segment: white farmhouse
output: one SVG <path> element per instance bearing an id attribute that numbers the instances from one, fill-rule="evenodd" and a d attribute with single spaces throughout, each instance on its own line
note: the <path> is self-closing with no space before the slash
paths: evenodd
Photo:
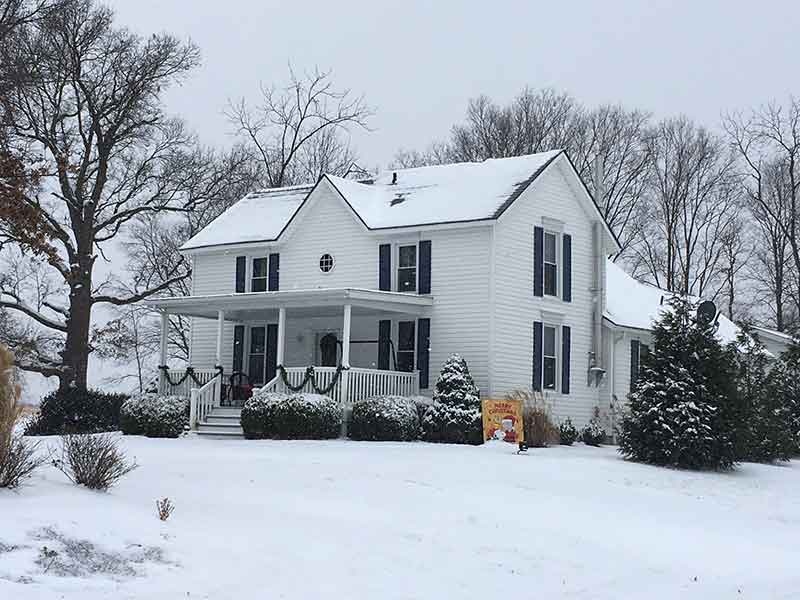
<path id="1" fill-rule="evenodd" d="M 347 404 L 358 398 L 378 394 L 429 394 L 441 365 L 452 352 L 464 355 L 483 397 L 499 397 L 520 387 L 542 391 L 558 420 L 568 416 L 580 427 L 595 414 L 613 420 L 613 406 L 625 399 L 648 341 L 650 324 L 660 308 L 665 292 L 636 282 L 608 259 L 619 251 L 619 244 L 567 155 L 561 150 L 520 157 L 398 170 L 365 182 L 324 175 L 316 184 L 250 193 L 186 243 L 181 250 L 194 263 L 192 296 L 149 300 L 161 313 L 192 316 L 190 362 L 193 372 L 162 370 L 161 389 L 194 387 L 192 422 L 202 431 L 219 431 L 208 424 L 227 422 L 216 418 L 226 413 L 235 427 L 236 409 L 253 388 L 278 389 L 285 385 L 312 384 Z M 721 316 L 719 333 L 727 341 L 735 337 L 735 325 Z M 161 364 L 166 364 L 166 331 L 164 327 Z"/>

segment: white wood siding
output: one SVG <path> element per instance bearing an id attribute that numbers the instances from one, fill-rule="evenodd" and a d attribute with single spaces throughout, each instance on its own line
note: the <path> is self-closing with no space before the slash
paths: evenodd
<path id="1" fill-rule="evenodd" d="M 570 416 L 578 428 L 591 418 L 599 400 L 598 388 L 588 386 L 587 376 L 589 353 L 591 349 L 592 305 L 592 254 L 591 219 L 596 217 L 585 212 L 574 189 L 567 180 L 565 162 L 560 160 L 540 175 L 532 186 L 526 190 L 496 223 L 495 236 L 494 304 L 495 308 L 492 356 L 492 395 L 498 397 L 515 389 L 530 389 L 532 383 L 533 321 L 552 322 L 553 318 L 544 318 L 542 313 L 562 314 L 561 322 L 555 321 L 550 324 L 571 326 L 570 394 L 548 393 L 547 398 L 556 421 Z M 572 302 L 562 302 L 559 286 L 559 297 L 534 297 L 533 292 L 533 226 L 543 226 L 543 218 L 563 222 L 563 233 L 572 235 Z M 560 386 L 560 364 L 557 374 Z"/>
<path id="2" fill-rule="evenodd" d="M 347 287 L 378 289 L 378 248 L 381 243 L 404 244 L 431 239 L 431 292 L 435 302 L 429 314 L 431 321 L 430 385 L 432 389 L 441 366 L 450 354 L 459 353 L 467 360 L 476 383 L 485 395 L 488 388 L 488 355 L 490 228 L 483 226 L 381 235 L 365 230 L 333 190 L 325 184 L 320 186 L 298 216 L 280 245 L 267 245 L 247 253 L 249 265 L 254 256 L 264 256 L 270 252 L 280 252 L 280 290 Z M 195 295 L 233 293 L 235 283 L 235 261 L 244 251 L 221 251 L 197 255 L 195 265 Z M 297 366 L 310 363 L 313 356 L 313 341 L 300 344 L 292 341 L 293 336 L 313 336 L 313 327 L 341 327 L 340 320 L 323 319 L 301 323 L 292 320 L 290 307 L 287 320 L 287 364 Z M 216 321 L 207 319 L 195 319 L 192 328 L 192 362 L 195 367 L 213 366 L 216 346 Z M 352 339 L 377 339 L 377 317 L 354 317 Z M 355 346 L 351 349 L 352 363 L 357 366 L 372 366 L 374 349 Z M 228 372 L 231 367 L 233 324 L 226 324 L 223 345 L 223 365 Z M 335 268 L 327 275 L 319 270 L 319 257 L 326 252 L 332 254 L 337 262 Z M 393 337 L 396 343 L 397 321 L 416 318 L 394 314 L 380 316 L 393 322 Z"/>

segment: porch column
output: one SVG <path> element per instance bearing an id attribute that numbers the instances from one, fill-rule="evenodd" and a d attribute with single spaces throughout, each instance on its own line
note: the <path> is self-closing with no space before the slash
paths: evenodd
<path id="1" fill-rule="evenodd" d="M 224 328 L 225 317 L 225 313 L 223 310 L 219 310 L 218 313 L 217 335 L 216 350 L 216 358 L 215 356 L 216 366 L 222 366 L 222 351 Z"/>
<path id="2" fill-rule="evenodd" d="M 278 323 L 277 342 L 276 361 L 278 366 L 284 366 L 285 344 L 286 313 L 286 308 L 284 307 L 279 308 Z"/>
<path id="3" fill-rule="evenodd" d="M 342 336 L 342 366 L 344 370 L 341 372 L 340 389 L 340 394 L 342 405 L 342 420 L 341 437 L 347 437 L 348 423 L 351 410 L 349 394 L 349 379 L 350 355 L 351 325 L 352 307 L 349 303 L 344 305 Z"/>
<path id="4" fill-rule="evenodd" d="M 284 367 L 285 355 L 286 312 L 286 307 L 279 307 L 278 322 L 276 357 L 277 372 L 275 373 L 280 377 L 281 373 L 281 368 Z M 276 391 L 288 391 L 284 386 L 282 377 L 277 384 Z"/>
<path id="5" fill-rule="evenodd" d="M 351 318 L 352 308 L 350 304 L 344 305 L 343 329 L 342 352 L 342 366 L 348 368 L 350 367 L 350 355 L 351 323 Z"/>
<path id="6" fill-rule="evenodd" d="M 169 323 L 169 315 L 167 311 L 162 311 L 160 316 L 161 320 L 160 345 L 160 353 L 159 366 L 167 366 L 168 343 Z M 159 369 L 159 376 L 158 389 L 159 393 L 164 393 L 166 390 L 166 374 L 163 369 Z"/>

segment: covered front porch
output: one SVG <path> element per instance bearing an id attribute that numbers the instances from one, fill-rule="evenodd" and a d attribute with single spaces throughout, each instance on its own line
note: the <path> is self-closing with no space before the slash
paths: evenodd
<path id="1" fill-rule="evenodd" d="M 431 297 L 392 292 L 344 288 L 336 289 L 295 290 L 155 299 L 148 303 L 160 311 L 162 322 L 159 393 L 190 396 L 191 402 L 190 424 L 193 429 L 200 428 L 222 412 L 234 418 L 245 400 L 256 391 L 291 391 L 326 394 L 341 403 L 346 418 L 354 401 L 376 395 L 417 395 L 427 384 Z M 166 368 L 169 320 L 171 313 L 192 317 L 192 338 L 191 366 L 179 370 Z"/>

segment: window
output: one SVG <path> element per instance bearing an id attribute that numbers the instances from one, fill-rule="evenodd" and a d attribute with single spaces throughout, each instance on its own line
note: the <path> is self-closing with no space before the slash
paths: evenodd
<path id="1" fill-rule="evenodd" d="M 334 257 L 330 254 L 326 253 L 321 256 L 319 262 L 319 266 L 320 270 L 324 273 L 328 273 L 333 270 L 335 265 L 335 261 Z"/>
<path id="2" fill-rule="evenodd" d="M 268 259 L 265 257 L 261 258 L 254 258 L 252 262 L 251 292 L 262 292 L 267 290 L 268 266 Z"/>
<path id="3" fill-rule="evenodd" d="M 545 295 L 558 296 L 558 286 L 557 282 L 558 278 L 557 257 L 557 234 L 545 231 L 544 236 L 544 291 Z"/>
<path id="4" fill-rule="evenodd" d="M 398 323 L 397 370 L 409 372 L 414 371 L 415 339 L 415 321 L 402 321 Z"/>
<path id="5" fill-rule="evenodd" d="M 262 326 L 257 327 L 251 327 L 250 332 L 250 347 L 248 359 L 248 372 L 249 382 L 254 385 L 263 385 L 266 351 L 266 328 Z"/>
<path id="6" fill-rule="evenodd" d="M 543 389 L 555 390 L 557 378 L 556 376 L 557 370 L 557 327 L 544 325 L 543 330 L 543 362 L 542 381 Z"/>
<path id="7" fill-rule="evenodd" d="M 417 286 L 417 245 L 410 245 L 408 246 L 400 246 L 398 253 L 397 286 L 397 291 L 404 292 L 416 292 Z"/>

